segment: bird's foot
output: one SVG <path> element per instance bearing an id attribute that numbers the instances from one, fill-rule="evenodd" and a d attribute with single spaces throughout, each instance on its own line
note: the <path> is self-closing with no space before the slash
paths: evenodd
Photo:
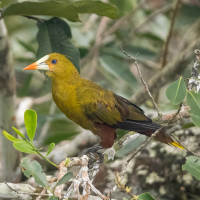
<path id="1" fill-rule="evenodd" d="M 98 166 L 103 162 L 104 158 L 103 153 L 100 151 L 104 149 L 99 145 L 96 145 L 94 146 L 93 146 L 89 148 L 84 149 L 80 152 L 78 156 L 80 157 L 84 155 L 87 155 L 89 157 L 88 168 L 90 169 L 94 168 L 94 165 L 98 165 Z"/>

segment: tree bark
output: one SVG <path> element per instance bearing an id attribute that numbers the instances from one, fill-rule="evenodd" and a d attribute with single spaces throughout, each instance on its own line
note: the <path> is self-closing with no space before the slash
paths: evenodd
<path id="1" fill-rule="evenodd" d="M 19 153 L 13 148 L 12 143 L 3 136 L 2 131 L 5 130 L 11 134 L 11 128 L 15 123 L 15 105 L 16 87 L 14 71 L 12 61 L 12 55 L 9 49 L 8 37 L 6 27 L 4 22 L 1 18 L 0 23 L 0 163 L 1 161 L 0 170 L 1 170 L 0 177 L 0 181 L 16 181 L 16 176 L 15 172 L 19 162 Z"/>

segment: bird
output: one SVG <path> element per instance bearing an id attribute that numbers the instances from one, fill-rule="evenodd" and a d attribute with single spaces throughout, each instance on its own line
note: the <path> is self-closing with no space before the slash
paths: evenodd
<path id="1" fill-rule="evenodd" d="M 116 94 L 115 93 L 104 88 L 94 82 L 81 77 L 78 71 L 69 59 L 65 55 L 58 53 L 53 53 L 46 55 L 37 61 L 27 66 L 22 70 L 45 70 L 48 77 L 50 77 L 52 84 L 52 97 L 58 108 L 71 120 L 83 128 L 91 131 L 101 139 L 100 144 L 103 148 L 111 148 L 116 138 L 116 129 L 121 129 L 129 131 L 133 131 L 150 137 L 155 131 L 158 131 L 154 138 L 156 140 L 181 149 L 184 149 L 182 145 L 176 141 L 162 130 L 159 132 L 162 126 L 159 124 L 155 123 L 148 117 L 147 117 L 142 109 L 125 98 Z"/>

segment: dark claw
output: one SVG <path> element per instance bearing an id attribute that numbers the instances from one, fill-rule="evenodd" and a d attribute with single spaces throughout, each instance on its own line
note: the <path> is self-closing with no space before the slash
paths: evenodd
<path id="1" fill-rule="evenodd" d="M 98 150 L 104 149 L 99 145 L 96 145 L 89 148 L 85 149 L 84 149 L 80 152 L 78 156 L 80 157 L 84 155 L 87 155 L 89 157 L 88 168 L 91 169 L 93 168 L 93 164 L 96 163 L 98 163 L 99 164 L 103 162 L 104 158 L 103 154 Z"/>

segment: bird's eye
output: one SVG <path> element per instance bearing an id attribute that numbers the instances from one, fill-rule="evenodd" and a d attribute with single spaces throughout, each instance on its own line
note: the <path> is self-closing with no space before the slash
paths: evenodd
<path id="1" fill-rule="evenodd" d="M 55 60 L 54 58 L 52 61 L 52 64 L 56 64 L 57 62 L 56 58 Z"/>

